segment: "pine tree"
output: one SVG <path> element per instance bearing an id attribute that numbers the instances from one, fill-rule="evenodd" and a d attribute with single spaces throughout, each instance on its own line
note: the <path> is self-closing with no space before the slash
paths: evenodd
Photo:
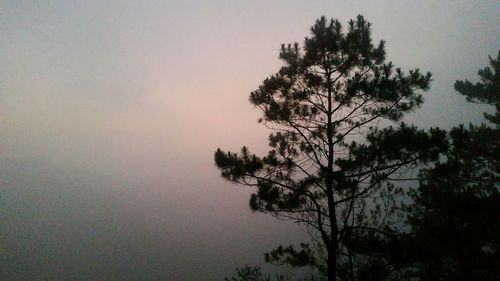
<path id="1" fill-rule="evenodd" d="M 439 161 L 435 162 L 431 168 L 423 169 L 420 174 L 419 187 L 408 193 L 414 202 L 406 208 L 408 224 L 413 229 L 406 239 L 407 268 L 414 268 L 410 276 L 425 280 L 499 280 L 500 272 L 500 227 L 498 223 L 500 219 L 500 165 L 500 142 L 499 133 L 500 87 L 500 51 L 496 60 L 489 58 L 493 70 L 487 67 L 479 71 L 481 82 L 474 84 L 467 80 L 455 82 L 455 88 L 458 93 L 466 96 L 468 101 L 490 104 L 496 107 L 496 114 L 484 114 L 486 119 L 497 125 L 496 129 L 484 125 L 476 126 L 471 125 L 467 128 L 462 125 L 451 130 L 448 138 L 450 148 Z"/>
<path id="2" fill-rule="evenodd" d="M 250 94 L 250 102 L 264 114 L 260 122 L 275 131 L 269 135 L 270 151 L 265 157 L 257 157 L 244 146 L 239 153 L 225 152 L 218 148 L 215 154 L 215 162 L 223 178 L 235 183 L 256 188 L 256 192 L 250 197 L 250 206 L 252 210 L 270 214 L 280 219 L 290 220 L 304 225 L 311 237 L 310 243 L 302 243 L 299 248 L 281 246 L 265 255 L 267 261 L 272 263 L 315 267 L 331 280 L 356 280 L 355 265 L 363 262 L 364 257 L 352 246 L 357 237 L 377 237 L 387 235 L 384 217 L 391 212 L 392 194 L 398 191 L 390 181 L 404 174 L 406 170 L 436 158 L 439 152 L 446 148 L 445 133 L 435 128 L 427 132 L 400 122 L 404 115 L 419 107 L 423 103 L 422 92 L 428 89 L 431 78 L 431 73 L 422 74 L 417 68 L 406 73 L 385 60 L 385 41 L 373 45 L 371 37 L 371 25 L 360 15 L 354 20 L 349 20 L 346 32 L 338 20 L 319 18 L 311 28 L 311 36 L 306 38 L 301 48 L 298 43 L 282 45 L 279 57 L 284 63 L 279 72 L 264 80 L 261 86 Z"/>
<path id="3" fill-rule="evenodd" d="M 500 123 L 500 51 L 498 51 L 496 60 L 489 57 L 491 67 L 486 67 L 477 71 L 481 81 L 474 84 L 468 80 L 462 81 L 456 81 L 455 86 L 456 91 L 461 94 L 466 96 L 468 102 L 483 103 L 495 106 L 497 112 L 493 115 L 487 113 L 483 114 L 485 118 L 498 126 Z"/>

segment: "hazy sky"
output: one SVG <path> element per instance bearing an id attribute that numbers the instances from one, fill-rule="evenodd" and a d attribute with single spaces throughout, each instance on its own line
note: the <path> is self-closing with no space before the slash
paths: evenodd
<path id="1" fill-rule="evenodd" d="M 248 191 L 221 180 L 213 163 L 213 152 L 218 147 L 234 150 L 246 144 L 256 153 L 265 153 L 267 131 L 256 123 L 259 114 L 248 102 L 248 94 L 281 65 L 277 57 L 281 43 L 302 42 L 314 20 L 322 15 L 339 19 L 343 23 L 361 13 L 372 23 L 374 40 L 386 39 L 388 59 L 405 70 L 416 67 L 434 73 L 433 82 L 423 107 L 406 120 L 422 126 L 450 127 L 460 123 L 479 122 L 486 107 L 467 104 L 464 98 L 454 93 L 453 84 L 456 79 L 476 79 L 477 70 L 488 63 L 488 55 L 495 55 L 500 46 L 500 1 L 495 1 L 136 1 L 16 1 L 0 2 L 0 279 L 19 277 L 32 279 L 88 280 L 100 277 L 111 280 L 220 280 L 237 265 L 262 263 L 262 253 L 283 242 L 300 241 L 304 235 L 293 225 L 278 222 L 263 215 L 251 214 L 248 207 Z"/>

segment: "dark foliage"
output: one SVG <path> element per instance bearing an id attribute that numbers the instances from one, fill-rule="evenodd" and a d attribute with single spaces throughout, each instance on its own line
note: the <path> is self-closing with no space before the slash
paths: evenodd
<path id="1" fill-rule="evenodd" d="M 290 279 L 288 275 L 281 274 L 275 273 L 277 274 L 269 274 L 263 273 L 260 267 L 254 266 L 249 266 L 247 265 L 236 269 L 236 277 L 226 278 L 225 277 L 224 281 L 293 281 L 319 281 L 323 280 L 318 278 L 313 275 L 307 278 L 298 279 L 294 278 Z"/>
<path id="2" fill-rule="evenodd" d="M 236 269 L 237 273 L 237 277 L 225 278 L 225 281 L 269 281 L 273 280 L 280 281 L 288 280 L 290 279 L 285 279 L 285 276 L 281 275 L 272 276 L 271 274 L 267 274 L 263 273 L 259 267 L 243 266 L 245 267 L 238 268 Z"/>
<path id="3" fill-rule="evenodd" d="M 419 187 L 409 193 L 414 202 L 406 207 L 407 222 L 411 227 L 411 233 L 404 235 L 402 241 L 405 246 L 405 256 L 402 268 L 406 269 L 407 276 L 417 277 L 421 280 L 500 280 L 500 198 L 500 177 L 499 170 L 500 148 L 499 130 L 482 125 L 478 126 L 471 126 L 467 129 L 463 126 L 452 129 L 449 135 L 450 149 L 441 161 L 436 161 L 432 168 L 421 170 Z M 486 119 L 498 125 L 499 107 L 499 64 L 498 57 L 496 61 L 490 58 L 494 70 L 486 68 L 478 72 L 482 81 L 476 84 L 466 81 L 457 81 L 454 86 L 459 93 L 466 95 L 468 101 L 489 103 L 497 108 L 496 115 L 485 114 Z"/>
<path id="4" fill-rule="evenodd" d="M 478 75 L 480 76 L 480 82 L 475 83 L 475 84 L 467 80 L 463 81 L 456 81 L 455 86 L 456 91 L 465 96 L 469 102 L 490 104 L 496 107 L 496 113 L 493 115 L 486 113 L 484 114 L 485 118 L 495 124 L 500 124 L 500 51 L 498 51 L 496 59 L 489 57 L 491 67 L 486 67 L 478 71 Z"/>

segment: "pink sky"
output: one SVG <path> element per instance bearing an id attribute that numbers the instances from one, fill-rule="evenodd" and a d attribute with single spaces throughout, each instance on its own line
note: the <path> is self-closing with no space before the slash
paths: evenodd
<path id="1" fill-rule="evenodd" d="M 251 214 L 247 206 L 248 192 L 225 182 L 219 177 L 212 158 L 216 147 L 233 150 L 247 144 L 253 152 L 265 153 L 268 133 L 257 121 L 259 114 L 248 102 L 248 93 L 258 87 L 261 81 L 278 70 L 280 63 L 277 57 L 280 44 L 297 41 L 301 43 L 315 19 L 323 15 L 340 19 L 343 23 L 361 13 L 372 23 L 374 40 L 386 39 L 388 59 L 405 70 L 416 67 L 433 73 L 434 80 L 424 106 L 407 120 L 423 126 L 450 126 L 481 120 L 484 108 L 465 103 L 464 98 L 454 93 L 453 84 L 456 79 L 475 79 L 477 70 L 486 65 L 488 57 L 500 48 L 499 1 L 377 1 L 314 1 L 143 1 L 50 1 L 3 1 L 0 7 L 0 166 L 0 194 L 10 205 L 0 205 L 0 209 L 14 228 L 0 244 L 5 251 L 14 251 L 16 246 L 4 245 L 25 229 L 39 230 L 39 236 L 28 238 L 25 243 L 39 245 L 38 239 L 47 239 L 47 224 L 31 222 L 28 218 L 37 212 L 44 222 L 50 212 L 59 213 L 61 227 L 66 225 L 62 201 L 54 200 L 63 193 L 83 211 L 71 218 L 89 219 L 90 224 L 76 227 L 78 235 L 95 225 L 98 230 L 113 222 L 116 230 L 126 224 L 134 238 L 145 244 L 134 251 L 140 252 L 151 247 L 157 259 L 149 265 L 136 265 L 143 270 L 167 271 L 174 280 L 183 277 L 199 279 L 201 275 L 220 279 L 238 265 L 261 262 L 263 252 L 284 241 L 294 241 L 304 236 L 295 226 L 276 222 L 270 218 Z M 69 242 L 63 246 L 53 246 L 61 254 L 54 259 L 70 256 L 80 249 Z M 190 271 L 190 261 L 199 262 L 200 269 Z M 84 206 L 97 205 L 95 215 Z M 16 210 L 25 210 L 24 216 L 16 216 Z M 38 191 L 45 200 L 39 200 L 35 195 Z M 55 229 L 55 234 L 71 239 Z M 101 224 L 97 216 L 107 217 Z"/>

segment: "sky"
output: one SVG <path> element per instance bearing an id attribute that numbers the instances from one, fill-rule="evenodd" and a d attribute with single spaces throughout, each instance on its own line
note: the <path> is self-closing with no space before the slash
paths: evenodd
<path id="1" fill-rule="evenodd" d="M 213 153 L 218 147 L 234 151 L 245 145 L 258 155 L 266 152 L 268 131 L 256 122 L 260 113 L 248 103 L 248 94 L 281 66 L 278 55 L 281 43 L 302 42 L 315 20 L 323 15 L 346 22 L 360 13 L 373 24 L 373 39 L 386 41 L 387 59 L 404 70 L 416 68 L 434 73 L 431 88 L 425 95 L 424 106 L 404 120 L 422 127 L 451 127 L 463 123 L 480 123 L 487 106 L 470 104 L 453 90 L 453 83 L 459 79 L 477 80 L 477 70 L 487 65 L 489 56 L 500 50 L 500 1 L 123 1 L 6 1 L 0 2 L 0 185 L 0 275 L 4 281 L 18 278 L 70 280 L 221 280 L 237 266 L 263 263 L 263 253 L 278 245 L 303 241 L 307 236 L 295 225 L 251 212 L 248 207 L 249 189 L 232 185 L 220 178 L 213 161 Z"/>

